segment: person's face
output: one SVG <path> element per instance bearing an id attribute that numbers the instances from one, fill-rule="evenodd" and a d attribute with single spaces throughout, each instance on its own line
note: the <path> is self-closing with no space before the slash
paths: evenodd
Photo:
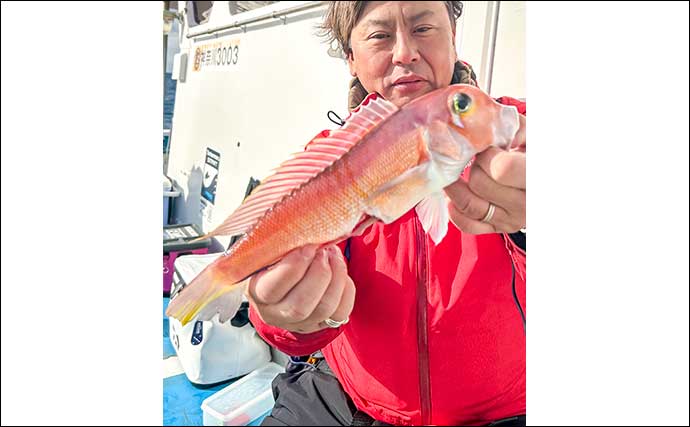
<path id="1" fill-rule="evenodd" d="M 352 75 L 358 77 L 361 83 L 368 92 L 377 92 L 399 107 L 414 99 L 435 89 L 449 86 L 456 60 L 455 41 L 455 32 L 451 25 L 447 10 L 443 2 L 401 1 L 370 1 L 365 7 L 351 34 L 351 52 L 348 56 L 348 64 Z"/>

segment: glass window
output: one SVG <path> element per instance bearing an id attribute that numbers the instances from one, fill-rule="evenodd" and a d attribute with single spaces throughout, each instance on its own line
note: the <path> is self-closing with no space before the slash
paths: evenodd
<path id="1" fill-rule="evenodd" d="M 278 2 L 276 1 L 229 1 L 230 14 L 236 14 L 263 7 Z"/>
<path id="2" fill-rule="evenodd" d="M 186 1 L 186 8 L 188 24 L 190 28 L 208 22 L 212 9 L 214 1 Z"/>

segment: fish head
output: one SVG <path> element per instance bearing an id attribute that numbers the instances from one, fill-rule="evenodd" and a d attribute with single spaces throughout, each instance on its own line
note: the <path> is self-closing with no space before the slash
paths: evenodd
<path id="1" fill-rule="evenodd" d="M 469 85 L 462 84 L 450 85 L 444 92 L 446 105 L 444 120 L 447 124 L 451 135 L 456 142 L 471 145 L 475 152 L 480 152 L 491 146 L 502 148 L 507 148 L 515 136 L 519 128 L 519 116 L 516 107 L 503 105 L 497 102 L 479 88 Z"/>

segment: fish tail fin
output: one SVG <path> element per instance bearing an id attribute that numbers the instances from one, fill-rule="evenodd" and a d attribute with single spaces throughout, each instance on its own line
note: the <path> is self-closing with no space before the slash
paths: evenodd
<path id="1" fill-rule="evenodd" d="M 170 302 L 166 311 L 167 316 L 179 320 L 183 327 L 193 319 L 202 320 L 210 320 L 215 314 L 219 314 L 219 319 L 221 323 L 234 316 L 242 302 L 242 292 L 249 279 L 232 284 L 226 282 L 223 276 L 217 273 L 213 265 L 209 265 L 175 296 Z"/>

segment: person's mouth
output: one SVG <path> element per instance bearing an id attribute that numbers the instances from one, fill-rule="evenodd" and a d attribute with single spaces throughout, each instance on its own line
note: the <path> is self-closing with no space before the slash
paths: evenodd
<path id="1" fill-rule="evenodd" d="M 420 76 L 412 74 L 412 75 L 403 76 L 396 79 L 390 87 L 394 90 L 404 93 L 414 92 L 421 89 L 427 85 L 427 81 Z"/>

